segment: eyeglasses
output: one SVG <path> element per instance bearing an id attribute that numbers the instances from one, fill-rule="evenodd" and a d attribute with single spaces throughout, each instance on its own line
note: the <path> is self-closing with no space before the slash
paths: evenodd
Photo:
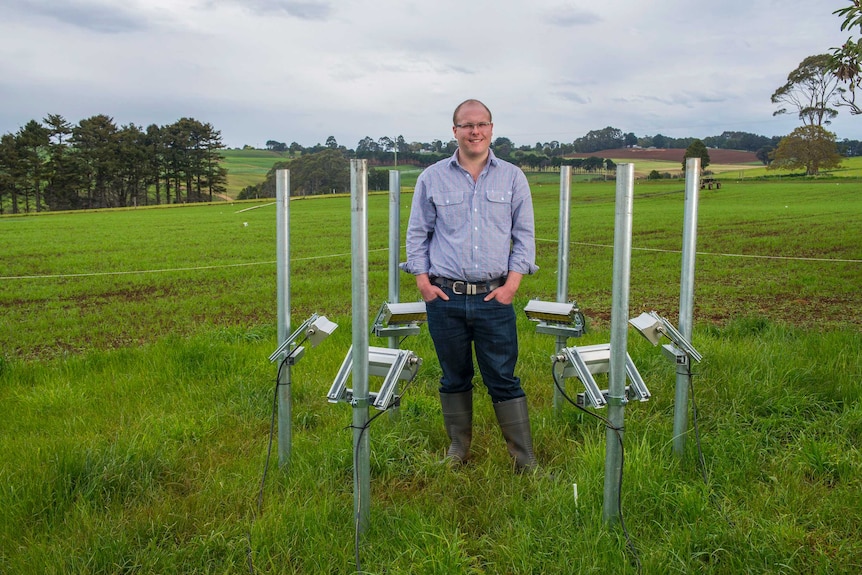
<path id="1" fill-rule="evenodd" d="M 455 124 L 454 128 L 465 129 L 472 132 L 475 129 L 482 129 L 490 127 L 493 124 L 490 122 L 479 122 L 477 123 L 473 123 Z"/>

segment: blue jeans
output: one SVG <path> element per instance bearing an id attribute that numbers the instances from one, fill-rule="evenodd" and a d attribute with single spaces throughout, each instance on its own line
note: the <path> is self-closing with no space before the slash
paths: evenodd
<path id="1" fill-rule="evenodd" d="M 434 344 L 442 372 L 439 391 L 443 393 L 458 393 L 472 390 L 474 373 L 473 348 L 483 381 L 494 403 L 525 396 L 519 379 L 513 374 L 518 356 L 518 345 L 515 314 L 513 305 L 504 305 L 495 300 L 483 301 L 487 294 L 471 295 L 457 295 L 449 289 L 441 288 L 450 297 L 448 301 L 438 298 L 426 304 L 428 329 Z"/>

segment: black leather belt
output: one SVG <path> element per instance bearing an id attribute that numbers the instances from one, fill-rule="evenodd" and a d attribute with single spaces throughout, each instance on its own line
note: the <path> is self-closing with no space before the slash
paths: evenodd
<path id="1" fill-rule="evenodd" d="M 479 282 L 473 283 L 461 280 L 455 280 L 439 277 L 433 277 L 430 282 L 439 287 L 451 289 L 456 295 L 475 295 L 487 293 L 496 289 L 503 285 L 507 281 L 505 277 L 495 279 L 484 282 Z"/>

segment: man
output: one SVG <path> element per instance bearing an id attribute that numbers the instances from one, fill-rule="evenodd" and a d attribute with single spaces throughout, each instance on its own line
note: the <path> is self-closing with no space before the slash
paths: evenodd
<path id="1" fill-rule="evenodd" d="M 428 326 L 442 370 L 439 391 L 445 428 L 451 441 L 446 457 L 455 464 L 467 462 L 472 435 L 473 389 L 473 349 L 484 384 L 491 398 L 501 430 L 518 471 L 536 468 L 525 392 L 514 372 L 518 354 L 515 310 L 512 303 L 523 276 L 536 272 L 533 210 L 528 180 L 519 168 L 497 158 L 490 149 L 493 127 L 491 112 L 481 101 L 471 99 L 459 104 L 453 115 L 453 132 L 459 146 L 453 156 L 428 167 L 417 179 L 406 238 L 407 259 L 401 269 L 415 275 L 417 286 L 426 304 Z"/>

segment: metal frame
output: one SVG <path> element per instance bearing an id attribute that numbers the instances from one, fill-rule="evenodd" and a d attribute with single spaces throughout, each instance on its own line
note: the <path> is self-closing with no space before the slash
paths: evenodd
<path id="1" fill-rule="evenodd" d="M 400 349 L 377 347 L 369 346 L 368 351 L 368 376 L 380 376 L 384 378 L 379 391 L 368 391 L 368 405 L 382 411 L 387 409 L 400 397 L 396 393 L 398 381 L 412 381 L 415 377 L 422 362 L 412 351 Z M 327 395 L 327 400 L 331 403 L 345 402 L 357 407 L 362 400 L 354 397 L 353 389 L 347 388 L 347 381 L 350 376 L 353 362 L 353 348 L 351 345 Z"/>
<path id="2" fill-rule="evenodd" d="M 418 335 L 420 331 L 420 324 L 425 323 L 427 319 L 425 303 L 421 302 L 400 303 L 396 302 L 383 302 L 374 320 L 371 331 L 375 336 L 384 337 Z"/>
<path id="3" fill-rule="evenodd" d="M 561 377 L 577 377 L 585 385 L 585 392 L 578 394 L 578 405 L 599 408 L 605 407 L 608 403 L 608 390 L 600 390 L 592 375 L 610 372 L 611 345 L 607 343 L 587 346 L 579 346 L 564 348 L 559 355 L 552 358 L 557 362 L 565 362 Z M 630 383 L 625 389 L 625 396 L 624 403 L 630 400 L 635 400 L 643 402 L 650 400 L 651 394 L 630 356 L 626 353 L 625 368 L 626 376 Z"/>
<path id="4" fill-rule="evenodd" d="M 702 356 L 686 338 L 665 318 L 654 311 L 649 311 L 629 320 L 630 324 L 649 341 L 654 345 L 658 344 L 663 335 L 672 341 L 673 345 L 668 344 L 662 347 L 665 354 L 676 363 L 683 363 L 680 358 L 690 359 L 696 362 L 702 361 Z"/>
<path id="5" fill-rule="evenodd" d="M 582 336 L 585 332 L 585 319 L 576 302 L 549 302 L 538 300 L 530 300 L 524 308 L 525 313 L 529 320 L 537 322 L 536 332 L 565 338 Z"/>
<path id="6" fill-rule="evenodd" d="M 314 313 L 306 320 L 269 356 L 269 361 L 274 363 L 285 351 L 289 365 L 295 365 L 304 354 L 304 348 L 300 345 L 296 345 L 297 341 L 302 334 L 306 337 L 301 341 L 309 340 L 314 348 L 338 327 L 338 325 L 324 317 Z"/>

